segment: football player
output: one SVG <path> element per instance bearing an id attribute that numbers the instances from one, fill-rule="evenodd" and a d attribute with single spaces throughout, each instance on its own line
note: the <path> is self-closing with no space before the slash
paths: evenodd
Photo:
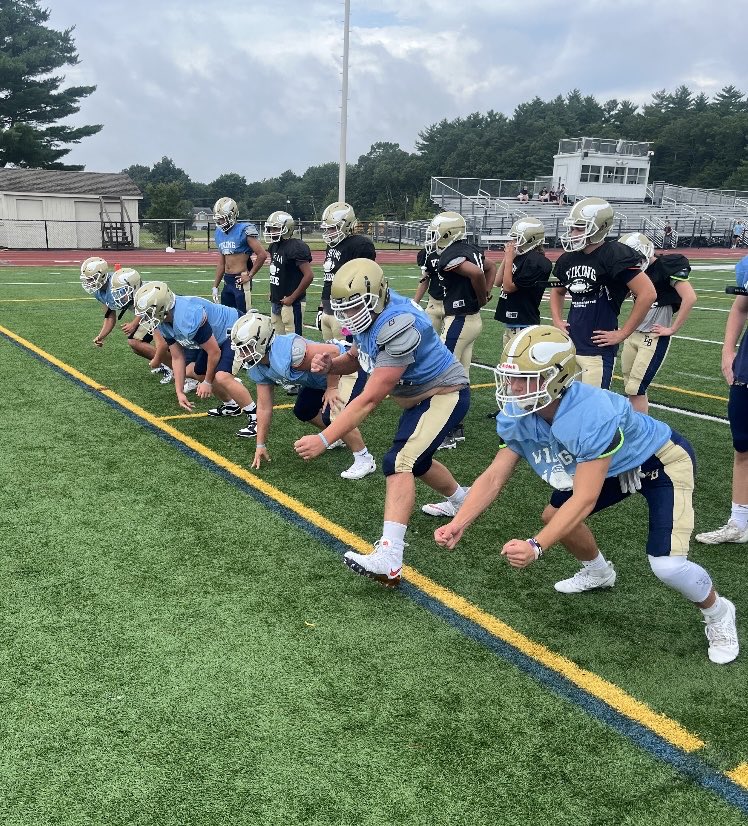
<path id="1" fill-rule="evenodd" d="M 325 374 L 350 374 L 362 366 L 370 376 L 362 390 L 320 434 L 301 438 L 295 444 L 296 452 L 305 459 L 313 459 L 324 452 L 328 444 L 359 425 L 389 394 L 403 409 L 392 446 L 383 459 L 386 488 L 383 531 L 371 554 L 346 553 L 344 561 L 354 571 L 391 587 L 400 581 L 405 535 L 415 501 L 415 477 L 420 479 L 444 496 L 451 507 L 457 508 L 466 494 L 446 467 L 433 459 L 436 448 L 467 412 L 470 399 L 469 381 L 463 367 L 437 336 L 429 318 L 414 302 L 389 289 L 381 267 L 370 259 L 354 259 L 338 270 L 332 283 L 331 304 L 339 322 L 352 332 L 354 343 L 349 351 L 333 359 L 329 354 L 317 354 L 312 361 L 312 370 Z"/>
<path id="2" fill-rule="evenodd" d="M 579 370 L 574 346 L 567 333 L 550 326 L 529 326 L 508 344 L 496 369 L 497 399 L 502 411 L 497 419 L 497 431 L 504 444 L 487 470 L 476 480 L 454 519 L 434 532 L 437 544 L 453 549 L 466 530 L 494 501 L 523 457 L 537 474 L 555 488 L 541 519 L 545 525 L 527 540 L 512 539 L 505 543 L 501 552 L 512 567 L 523 568 L 537 561 L 555 542 L 561 542 L 584 566 L 573 577 L 555 583 L 556 590 L 569 595 L 615 585 L 616 571 L 604 557 L 584 520 L 590 515 L 617 503 L 638 490 L 645 496 L 649 510 L 648 562 L 656 577 L 700 607 L 706 624 L 709 659 L 720 665 L 734 660 L 739 653 L 734 604 L 717 594 L 707 571 L 687 558 L 693 522 L 694 455 L 690 444 L 667 425 L 635 411 L 623 396 L 576 381 Z"/>
<path id="3" fill-rule="evenodd" d="M 263 232 L 265 242 L 269 245 L 267 251 L 269 258 L 271 315 L 275 331 L 279 334 L 290 333 L 303 334 L 303 315 L 306 304 L 306 291 L 313 279 L 313 273 L 311 265 L 312 255 L 309 246 L 298 239 L 294 238 L 295 222 L 289 213 L 275 210 L 266 220 Z"/>
<path id="4" fill-rule="evenodd" d="M 103 258 L 92 256 L 82 262 L 80 270 L 81 287 L 104 306 L 104 319 L 101 329 L 93 341 L 95 346 L 103 347 L 104 341 L 113 330 L 117 322 L 132 306 L 134 292 L 142 283 L 140 275 L 135 269 L 123 268 L 110 273 L 108 264 Z M 148 333 L 144 330 L 139 330 L 139 323 L 137 319 L 123 324 L 120 327 L 127 336 L 128 346 L 138 355 L 148 360 L 154 371 L 163 363 L 165 367 L 161 383 L 165 384 L 171 381 L 170 358 L 166 344 L 161 336 Z"/>
<path id="5" fill-rule="evenodd" d="M 414 301 L 419 304 L 427 290 L 429 298 L 425 311 L 431 320 L 437 335 L 441 336 L 445 317 L 444 308 L 444 286 L 443 281 L 438 271 L 439 254 L 435 251 L 429 253 L 423 248 L 417 252 L 417 263 L 421 270 L 422 275 L 419 281 L 414 297 Z"/>
<path id="6" fill-rule="evenodd" d="M 620 242 L 632 248 L 641 255 L 645 272 L 653 282 L 657 297 L 641 323 L 625 340 L 621 360 L 624 383 L 624 390 L 635 410 L 644 413 L 648 412 L 647 390 L 663 363 L 670 347 L 671 338 L 684 324 L 697 300 L 697 295 L 688 280 L 691 268 L 688 259 L 680 254 L 667 254 L 655 257 L 653 242 L 640 232 L 626 234 L 620 238 Z"/>
<path id="7" fill-rule="evenodd" d="M 376 252 L 373 242 L 369 237 L 355 233 L 357 221 L 352 205 L 342 202 L 333 202 L 323 210 L 321 224 L 322 236 L 327 246 L 323 265 L 324 279 L 321 300 L 322 311 L 320 326 L 323 340 L 328 341 L 342 338 L 341 327 L 331 309 L 330 296 L 331 286 L 336 272 L 348 261 L 360 258 L 376 260 Z"/>
<path id="8" fill-rule="evenodd" d="M 346 344 L 315 343 L 293 333 L 277 335 L 274 322 L 267 316 L 255 312 L 239 318 L 232 327 L 231 336 L 232 346 L 239 356 L 257 387 L 257 444 L 252 468 L 260 469 L 263 460 L 270 462 L 267 444 L 273 410 L 273 390 L 275 385 L 295 384 L 301 388 L 294 406 L 294 415 L 301 421 L 311 423 L 320 430 L 327 427 L 336 414 L 350 399 L 340 397 L 337 392 L 338 378 L 311 372 L 312 358 L 318 354 L 328 354 L 335 358 L 345 351 Z M 353 453 L 354 463 L 340 474 L 343 479 L 358 480 L 376 471 L 376 463 L 366 446 L 357 428 L 341 436 Z M 362 387 L 363 383 L 355 387 L 351 385 L 354 398 Z"/>
<path id="9" fill-rule="evenodd" d="M 514 336 L 525 327 L 541 323 L 539 308 L 553 265 L 545 256 L 543 249 L 545 241 L 545 226 L 538 218 L 524 217 L 514 223 L 509 232 L 509 241 L 504 248 L 504 257 L 497 269 L 493 285 L 501 289 L 494 318 L 504 323 L 502 350 Z"/>
<path id="10" fill-rule="evenodd" d="M 259 241 L 259 234 L 255 225 L 247 222 L 238 222 L 238 206 L 232 198 L 222 197 L 215 204 L 213 218 L 216 224 L 215 241 L 219 255 L 212 292 L 213 301 L 236 309 L 241 314 L 245 314 L 251 306 L 251 296 L 252 280 L 267 259 L 267 254 Z M 223 279 L 224 285 L 219 298 L 219 285 Z"/>
<path id="11" fill-rule="evenodd" d="M 696 541 L 707 544 L 748 543 L 748 335 L 744 332 L 748 315 L 748 295 L 737 294 L 727 319 L 722 352 L 722 372 L 729 387 L 728 416 L 731 430 L 734 452 L 732 483 L 732 507 L 730 517 L 725 525 L 713 531 L 697 534 Z M 736 264 L 736 285 L 743 290 L 748 289 L 748 256 Z M 742 332 L 740 344 L 736 355 L 735 349 Z"/>
<path id="12" fill-rule="evenodd" d="M 575 203 L 564 222 L 567 232 L 560 237 L 565 251 L 556 263 L 554 273 L 572 297 L 567 321 L 563 319 L 565 291 L 557 288 L 551 291 L 550 306 L 554 326 L 563 331 L 568 331 L 575 345 L 583 382 L 605 389 L 610 387 L 618 345 L 640 325 L 657 295 L 651 281 L 642 270 L 639 254 L 619 242 L 605 240 L 615 220 L 611 205 L 599 198 L 589 197 Z M 623 327 L 618 330 L 618 318 L 622 304 L 630 290 L 637 300 Z"/>
<path id="13" fill-rule="evenodd" d="M 256 407 L 248 390 L 234 379 L 232 368 L 234 357 L 229 332 L 239 315 L 235 308 L 213 304 L 204 298 L 175 295 L 165 282 L 155 281 L 144 284 L 134 295 L 135 313 L 148 333 L 159 327 L 171 353 L 177 399 L 183 409 L 190 411 L 195 407 L 185 396 L 184 385 L 186 364 L 185 351 L 199 350 L 193 369 L 200 382 L 196 391 L 199 398 L 206 399 L 215 394 L 224 403 L 208 415 L 240 415 L 243 411 L 247 416 L 248 426 L 236 435 L 243 437 L 255 436 Z M 221 412 L 226 407 L 231 411 Z"/>
<path id="14" fill-rule="evenodd" d="M 485 259 L 483 249 L 466 241 L 466 221 L 459 213 L 449 211 L 438 214 L 432 219 L 426 233 L 425 248 L 427 253 L 439 253 L 438 272 L 444 287 L 444 309 L 445 317 L 441 335 L 441 339 L 460 362 L 469 377 L 474 343 L 482 329 L 481 309 L 488 301 L 496 272 L 496 264 Z M 457 441 L 464 441 L 464 425 L 459 421 L 454 431 L 446 436 L 440 449 L 449 449 L 457 446 Z"/>

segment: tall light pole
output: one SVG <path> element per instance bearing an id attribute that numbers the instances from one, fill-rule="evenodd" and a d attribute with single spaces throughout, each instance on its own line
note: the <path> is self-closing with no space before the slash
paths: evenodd
<path id="1" fill-rule="evenodd" d="M 342 81 L 341 122 L 339 164 L 339 174 L 338 201 L 345 202 L 346 170 L 347 119 L 348 78 L 349 44 L 350 0 L 344 0 L 345 11 L 344 16 L 344 31 L 343 54 Z"/>

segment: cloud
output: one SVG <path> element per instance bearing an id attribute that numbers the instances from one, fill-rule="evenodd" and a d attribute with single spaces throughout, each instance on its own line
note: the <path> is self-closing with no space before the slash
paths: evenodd
<path id="1" fill-rule="evenodd" d="M 278 5 L 129 0 L 126 7 L 113 0 L 99 0 L 95 17 L 84 0 L 54 0 L 50 24 L 58 29 L 76 25 L 74 36 L 82 63 L 65 70 L 67 84 L 97 84 L 97 91 L 83 102 L 71 124 L 104 123 L 103 131 L 74 147 L 67 159 L 94 171 L 116 171 L 134 163 L 151 165 L 166 154 L 194 180 L 208 182 L 225 172 L 238 172 L 251 181 L 271 177 L 290 167 L 299 174 L 311 165 L 338 160 L 343 4 L 338 0 L 294 0 Z M 624 7 L 601 0 L 580 0 L 573 5 L 547 0 L 475 0 L 457 5 L 451 0 L 419 0 L 418 4 L 385 0 L 351 0 L 348 158 L 354 160 L 377 141 L 393 141 L 412 151 L 419 132 L 438 121 L 492 109 L 510 115 L 518 104 L 537 96 L 548 99 L 577 88 L 602 100 L 613 97 L 646 103 L 655 90 L 683 85 L 711 96 L 728 83 L 741 87 L 748 66 L 739 26 L 713 25 L 713 4 L 700 0 L 681 0 L 676 13 L 671 5 L 631 0 Z"/>

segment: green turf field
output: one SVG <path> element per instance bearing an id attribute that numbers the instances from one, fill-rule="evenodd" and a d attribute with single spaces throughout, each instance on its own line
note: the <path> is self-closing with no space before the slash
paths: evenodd
<path id="1" fill-rule="evenodd" d="M 709 663 L 699 612 L 653 578 L 645 557 L 646 506 L 638 496 L 592 519 L 592 527 L 620 575 L 613 591 L 564 598 L 552 586 L 577 568 L 560 547 L 526 571 L 511 570 L 497 554 L 505 540 L 535 532 L 550 490 L 524 467 L 489 513 L 451 554 L 433 544 L 434 520 L 416 511 L 407 538 L 408 581 L 394 594 L 345 570 L 339 557 L 349 544 L 373 542 L 380 535 L 384 487 L 381 473 L 350 483 L 337 476 L 351 461 L 346 450 L 331 451 L 312 464 L 297 459 L 291 443 L 307 431 L 286 407 L 276 410 L 269 444 L 272 464 L 248 473 L 255 443 L 233 436 L 241 421 L 182 416 L 171 385 L 162 388 L 116 329 L 100 351 L 91 344 L 102 321 L 102 308 L 80 290 L 77 269 L 2 268 L 0 277 L 0 349 L 5 367 L 0 395 L 4 443 L 0 496 L 3 662 L 0 684 L 0 816 L 4 824 L 659 824 L 741 823 L 748 813 L 748 742 L 745 707 L 746 655 L 724 668 Z M 696 530 L 721 526 L 729 514 L 732 449 L 726 414 L 727 389 L 719 371 L 722 334 L 731 299 L 723 288 L 734 279 L 728 268 L 696 261 L 692 279 L 700 299 L 650 393 L 652 412 L 691 439 L 698 456 Z M 468 485 L 495 453 L 493 374 L 475 365 L 466 442 L 441 458 Z M 740 625 L 748 602 L 745 547 L 694 545 L 691 557 L 708 568 L 718 589 L 736 603 Z M 142 267 L 143 278 L 162 278 L 181 294 L 209 294 L 212 269 Z M 388 401 L 361 429 L 378 461 L 387 449 L 399 410 Z M 496 363 L 502 326 L 493 320 L 494 298 L 473 358 L 478 366 Z M 406 294 L 415 292 L 417 267 L 387 266 L 391 285 Z M 306 322 L 313 323 L 319 287 L 309 294 Z M 254 304 L 264 310 L 266 282 L 258 281 Z M 418 487 L 418 506 L 433 499 L 427 488 Z M 276 404 L 294 401 L 278 389 Z M 215 403 L 196 400 L 198 413 Z"/>

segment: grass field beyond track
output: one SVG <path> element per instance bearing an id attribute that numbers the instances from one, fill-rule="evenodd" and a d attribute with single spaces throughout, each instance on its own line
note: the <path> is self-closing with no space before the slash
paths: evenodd
<path id="1" fill-rule="evenodd" d="M 748 763 L 745 654 L 727 668 L 709 664 L 699 612 L 653 578 L 645 557 L 646 506 L 639 496 L 591 520 L 601 547 L 620 572 L 613 591 L 562 598 L 552 585 L 577 567 L 560 547 L 525 572 L 510 570 L 497 554 L 506 539 L 533 534 L 550 491 L 525 468 L 453 554 L 437 548 L 431 536 L 437 521 L 416 512 L 408 534 L 407 564 L 453 596 L 428 598 L 415 580 L 394 594 L 351 574 L 339 563 L 343 545 L 319 526 L 322 518 L 370 543 L 381 533 L 384 482 L 380 473 L 353 484 L 338 477 L 351 460 L 346 450 L 331 451 L 310 465 L 297 460 L 291 443 L 308 430 L 286 409 L 276 409 L 269 445 L 273 462 L 255 475 L 278 492 L 262 494 L 205 458 L 213 453 L 248 470 L 254 443 L 234 438 L 239 420 L 169 419 L 167 423 L 200 447 L 198 453 L 159 430 L 159 417 L 181 415 L 171 385 L 162 388 L 116 329 L 101 351 L 91 344 L 101 324 L 102 308 L 81 292 L 75 269 L 0 269 L 0 325 L 156 418 L 152 427 L 1 336 L 4 387 L 0 395 L 4 443 L 0 493 L 3 665 L 0 680 L 0 817 L 4 824 L 591 824 L 744 823 L 748 799 L 725 775 Z M 652 412 L 693 441 L 699 462 L 696 498 L 697 531 L 722 525 L 729 513 L 732 448 L 725 417 L 727 388 L 718 373 L 731 270 L 696 268 L 692 274 L 699 301 L 651 391 Z M 674 722 L 705 744 L 689 754 L 658 739 L 643 723 L 620 716 L 591 694 L 452 611 L 459 600 L 521 634 Z M 470 484 L 495 453 L 493 374 L 475 365 L 473 398 L 464 445 L 442 457 L 463 484 Z M 694 546 L 691 557 L 708 568 L 719 590 L 736 602 L 740 622 L 748 602 L 744 546 Z M 197 268 L 141 269 L 144 278 L 164 278 L 181 294 L 208 294 L 213 272 Z M 378 461 L 388 447 L 399 411 L 388 401 L 361 429 Z M 496 363 L 501 326 L 493 320 L 494 299 L 473 357 L 476 365 Z M 414 267 L 387 267 L 392 287 L 412 295 L 419 271 Z M 308 520 L 289 512 L 287 496 L 312 509 Z M 306 311 L 311 324 L 320 290 L 313 286 Z M 266 281 L 255 288 L 255 304 L 265 310 Z M 433 498 L 419 485 L 418 506 Z M 293 401 L 278 389 L 276 404 Z"/>

